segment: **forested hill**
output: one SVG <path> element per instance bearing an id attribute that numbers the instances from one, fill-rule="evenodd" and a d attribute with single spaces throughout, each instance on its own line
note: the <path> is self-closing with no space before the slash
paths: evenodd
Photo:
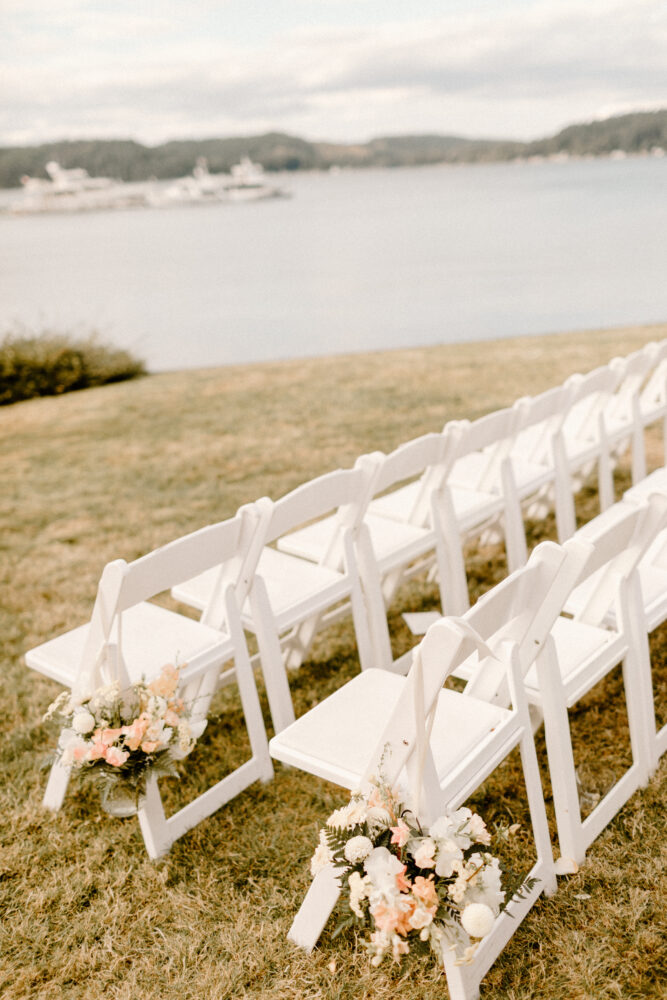
<path id="1" fill-rule="evenodd" d="M 65 167 L 83 167 L 92 175 L 103 175 L 126 181 L 173 178 L 190 173 L 197 158 L 205 155 L 212 173 L 226 171 L 245 154 L 271 171 L 375 166 L 390 167 L 436 163 L 488 162 L 564 154 L 575 156 L 601 156 L 620 151 L 630 154 L 640 154 L 667 148 L 667 109 L 635 113 L 568 127 L 551 137 L 526 143 L 509 140 L 482 140 L 440 135 L 395 136 L 375 139 L 362 144 L 311 142 L 279 132 L 250 137 L 174 141 L 151 147 L 129 140 L 99 141 L 95 140 L 55 142 L 39 146 L 0 148 L 0 187 L 17 187 L 23 174 L 45 178 L 45 163 L 54 159 Z"/>

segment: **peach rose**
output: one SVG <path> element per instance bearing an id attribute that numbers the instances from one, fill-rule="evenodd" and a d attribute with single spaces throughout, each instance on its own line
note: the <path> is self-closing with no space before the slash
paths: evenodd
<path id="1" fill-rule="evenodd" d="M 422 876 L 416 876 L 412 889 L 412 893 L 427 906 L 437 905 L 438 900 L 434 882 L 432 877 L 426 878 Z"/>
<path id="2" fill-rule="evenodd" d="M 120 766 L 128 759 L 129 753 L 125 751 L 121 750 L 118 747 L 112 746 L 107 749 L 105 757 L 106 762 L 114 766 Z"/>

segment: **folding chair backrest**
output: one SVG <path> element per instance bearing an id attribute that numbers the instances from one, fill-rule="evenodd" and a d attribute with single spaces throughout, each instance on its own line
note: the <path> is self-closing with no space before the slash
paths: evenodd
<path id="1" fill-rule="evenodd" d="M 225 623 L 224 604 L 228 587 L 233 587 L 239 604 L 245 596 L 251 581 L 249 577 L 258 556 L 258 526 L 267 515 L 270 502 L 264 501 L 241 508 L 235 517 L 201 529 L 175 540 L 131 562 L 116 560 L 106 565 L 102 574 L 79 670 L 80 678 L 95 669 L 110 645 L 117 647 L 116 664 L 121 682 L 128 682 L 123 670 L 122 647 L 122 615 L 131 608 L 206 570 L 222 565 L 223 575 L 209 606 L 201 617 L 205 625 L 208 618 L 216 618 L 214 627 L 221 628 Z"/>
<path id="2" fill-rule="evenodd" d="M 606 525 L 604 518 L 592 520 L 578 532 L 578 537 L 593 544 L 594 548 L 577 582 L 581 584 L 596 574 L 595 584 L 587 600 L 577 608 L 574 619 L 596 626 L 602 624 L 617 598 L 620 582 L 628 579 L 636 569 L 641 559 L 660 531 L 667 527 L 667 495 L 653 494 L 645 504 L 618 504 L 615 509 L 616 513 L 622 515 Z"/>
<path id="3" fill-rule="evenodd" d="M 402 482 L 421 476 L 418 490 L 410 507 L 404 512 L 402 520 L 421 526 L 427 523 L 430 510 L 430 499 L 433 492 L 438 489 L 445 480 L 453 462 L 456 424 L 452 423 L 445 426 L 442 433 L 429 433 L 401 445 L 393 451 L 379 459 L 372 487 L 373 495 L 380 494 Z"/>
<path id="4" fill-rule="evenodd" d="M 468 483 L 469 488 L 489 492 L 498 486 L 501 466 L 511 451 L 519 417 L 518 411 L 511 406 L 490 413 L 472 422 L 462 421 L 457 424 L 454 462 L 474 452 L 479 453 L 484 459 L 477 470 L 474 481 Z M 453 466 L 453 478 L 456 483 L 456 465 Z"/>
<path id="5" fill-rule="evenodd" d="M 466 688 L 466 692 L 489 701 L 505 679 L 511 649 L 518 653 L 521 669 L 526 671 L 540 651 L 571 587 L 589 553 L 589 546 L 578 543 L 561 546 L 546 541 L 535 549 L 528 564 L 518 570 L 487 594 L 461 618 L 446 617 L 433 624 L 413 654 L 413 661 L 404 690 L 377 746 L 367 771 L 367 778 L 381 768 L 389 783 L 395 779 L 414 753 L 424 749 L 424 738 L 428 731 L 428 718 L 434 710 L 438 694 L 448 676 L 463 664 L 477 656 L 481 672 L 493 668 L 493 690 L 486 699 L 475 676 Z"/>
<path id="6" fill-rule="evenodd" d="M 620 381 L 620 373 L 608 365 L 604 365 L 586 374 L 576 374 L 567 379 L 565 383 L 566 387 L 571 390 L 568 413 L 564 424 L 566 431 L 577 437 L 597 437 L 600 415 Z"/>
<path id="7" fill-rule="evenodd" d="M 512 447 L 512 452 L 528 461 L 545 464 L 552 462 L 552 440 L 554 435 L 558 433 L 567 415 L 570 398 L 572 394 L 572 387 L 564 384 L 548 390 L 534 397 L 522 397 L 513 406 L 519 413 L 516 429 L 516 434 Z"/>
<path id="8" fill-rule="evenodd" d="M 298 487 L 275 502 L 265 532 L 264 543 L 269 544 L 306 523 L 321 519 L 335 511 L 336 524 L 326 549 L 319 560 L 321 564 L 338 568 L 342 557 L 341 539 L 344 532 L 359 527 L 367 506 L 372 481 L 379 459 L 379 455 L 367 455 L 360 458 L 352 469 L 339 469 L 316 478 Z"/>
<path id="9" fill-rule="evenodd" d="M 609 403 L 613 413 L 627 413 L 629 418 L 632 414 L 633 399 L 638 398 L 641 390 L 655 366 L 655 359 L 657 352 L 657 344 L 648 344 L 642 349 L 635 352 L 624 358 L 615 358 L 610 363 L 610 367 L 620 375 L 619 383 Z"/>
<path id="10" fill-rule="evenodd" d="M 485 640 L 496 656 L 503 643 L 510 641 L 515 648 L 518 665 L 524 676 L 544 647 L 552 627 L 591 554 L 591 545 L 585 542 L 571 539 L 561 546 L 551 542 L 543 542 L 534 549 L 525 567 L 515 572 L 480 598 L 465 615 L 466 620 Z M 465 689 L 466 694 L 491 702 L 509 704 L 509 693 L 505 669 L 502 662 L 479 659 Z"/>

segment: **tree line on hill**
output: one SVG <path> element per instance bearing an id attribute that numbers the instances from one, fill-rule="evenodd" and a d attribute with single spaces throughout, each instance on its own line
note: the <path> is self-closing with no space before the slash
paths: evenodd
<path id="1" fill-rule="evenodd" d="M 206 157 L 211 173 L 226 172 L 245 155 L 270 171 L 325 170 L 334 167 L 392 167 L 444 163 L 494 162 L 525 158 L 566 154 L 572 156 L 604 156 L 620 150 L 628 154 L 645 154 L 657 149 L 667 150 L 667 109 L 649 112 L 639 112 L 567 127 L 551 137 L 529 142 L 506 140 L 482 140 L 440 135 L 392 136 L 357 144 L 312 142 L 282 133 L 269 133 L 261 136 L 172 141 L 152 147 L 130 140 L 87 140 L 54 142 L 38 146 L 0 148 L 0 188 L 18 187 L 22 176 L 46 177 L 45 164 L 54 159 L 64 167 L 83 167 L 93 176 L 107 176 L 126 182 L 174 178 L 190 173 L 198 157 Z"/>

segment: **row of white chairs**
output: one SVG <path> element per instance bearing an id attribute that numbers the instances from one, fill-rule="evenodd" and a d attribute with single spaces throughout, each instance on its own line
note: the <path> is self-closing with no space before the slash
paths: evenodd
<path id="1" fill-rule="evenodd" d="M 562 546 L 547 541 L 537 546 L 527 563 L 482 597 L 463 617 L 444 617 L 432 625 L 417 648 L 407 678 L 375 668 L 359 674 L 274 737 L 269 744 L 272 757 L 349 789 L 363 788 L 381 768 L 388 783 L 400 787 L 403 798 L 426 825 L 445 810 L 457 809 L 519 745 L 535 847 L 531 890 L 508 904 L 468 965 L 457 965 L 453 956 L 443 956 L 451 1000 L 474 1000 L 484 975 L 537 898 L 557 891 L 556 871 L 531 726 L 531 707 L 543 712 L 549 770 L 563 871 L 576 871 L 589 846 L 636 790 L 645 785 L 656 763 L 660 743 L 664 749 L 666 727 L 656 736 L 645 606 L 654 608 L 653 623 L 658 619 L 657 594 L 667 615 L 667 564 L 657 555 L 667 547 L 667 486 L 665 471 L 638 494 L 612 506 Z M 633 757 L 630 765 L 587 816 L 582 820 L 568 711 L 617 666 L 621 666 Z M 289 933 L 292 941 L 309 951 L 314 946 L 340 894 L 335 869 L 330 865 L 316 876 Z M 449 675 L 467 679 L 463 692 L 442 686 Z M 647 603 L 644 578 L 652 578 L 652 596 Z"/>
<path id="2" fill-rule="evenodd" d="M 351 606 L 363 675 L 378 667 L 400 679 L 411 663 L 411 654 L 393 662 L 386 608 L 404 577 L 435 564 L 444 613 L 465 614 L 469 605 L 461 539 L 502 524 L 511 571 L 527 561 L 522 506 L 550 492 L 554 497 L 561 541 L 574 534 L 573 492 L 592 462 L 598 465 L 602 508 L 612 506 L 614 456 L 630 439 L 637 490 L 645 473 L 643 430 L 647 424 L 667 420 L 667 345 L 666 341 L 584 376 L 575 376 L 563 386 L 472 422 L 458 422 L 404 445 L 391 454 L 363 456 L 353 469 L 337 470 L 300 487 L 275 503 L 265 498 L 241 508 L 235 517 L 187 536 L 129 564 L 120 559 L 104 569 L 90 623 L 47 642 L 26 654 L 27 665 L 77 691 L 116 677 L 125 682 L 153 676 L 176 657 L 182 664 L 183 693 L 197 715 L 204 719 L 221 676 L 238 680 L 253 755 L 244 765 L 167 820 L 155 781 L 139 818 L 149 854 L 158 857 L 179 836 L 255 780 L 270 780 L 273 771 L 244 630 L 256 635 L 275 734 L 287 733 L 295 720 L 285 668 L 301 663 L 317 630 Z M 51 771 L 44 804 L 57 809 L 63 801 L 70 772 L 58 763 Z M 176 598 L 201 610 L 199 622 L 150 602 L 150 598 L 170 588 Z M 568 857 L 582 853 L 568 846 Z"/>

